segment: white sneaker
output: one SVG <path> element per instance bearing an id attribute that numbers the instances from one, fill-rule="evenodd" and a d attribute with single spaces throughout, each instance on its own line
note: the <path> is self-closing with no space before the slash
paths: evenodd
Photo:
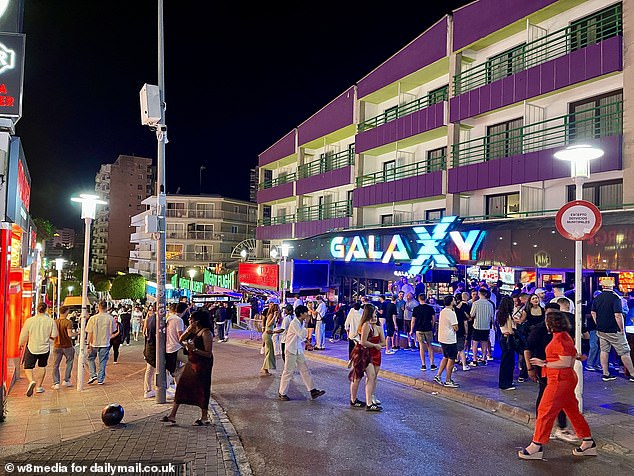
<path id="1" fill-rule="evenodd" d="M 469 371 L 470 369 L 471 368 L 467 365 L 463 365 L 465 366 L 462 366 L 462 370 L 465 371 Z"/>
<path id="2" fill-rule="evenodd" d="M 45 391 L 46 390 L 42 387 L 37 387 L 39 388 L 36 388 L 35 392 L 38 393 L 44 393 Z"/>
<path id="3" fill-rule="evenodd" d="M 60 388 L 60 384 L 56 383 L 58 384 L 53 384 L 51 388 L 55 390 L 59 390 Z"/>
<path id="4" fill-rule="evenodd" d="M 579 439 L 573 432 L 566 428 L 562 429 L 557 427 L 553 435 L 556 438 L 563 441 L 571 443 L 575 443 L 579 441 Z"/>
<path id="5" fill-rule="evenodd" d="M 155 397 L 155 391 L 148 391 L 150 392 L 145 392 L 144 397 L 147 398 L 151 398 Z"/>
<path id="6" fill-rule="evenodd" d="M 71 387 L 74 385 L 69 381 L 64 381 L 62 384 L 62 386 L 67 387 Z"/>

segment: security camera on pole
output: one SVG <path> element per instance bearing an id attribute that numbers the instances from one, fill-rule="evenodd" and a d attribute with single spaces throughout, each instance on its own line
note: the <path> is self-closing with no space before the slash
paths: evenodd
<path id="1" fill-rule="evenodd" d="M 156 403 L 166 403 L 166 390 L 167 384 L 165 364 L 166 341 L 165 328 L 166 306 L 166 227 L 165 223 L 166 207 L 165 156 L 165 146 L 167 142 L 167 127 L 165 123 L 164 53 L 163 28 L 163 0 L 158 0 L 158 85 L 145 84 L 140 92 L 141 116 L 142 125 L 148 125 L 156 134 L 158 144 L 157 159 L 157 182 L 156 191 L 157 197 L 156 218 L 153 222 L 153 228 L 148 227 L 147 231 L 155 234 L 157 241 L 156 256 L 157 260 L 156 293 L 156 305 L 157 309 L 156 330 Z"/>

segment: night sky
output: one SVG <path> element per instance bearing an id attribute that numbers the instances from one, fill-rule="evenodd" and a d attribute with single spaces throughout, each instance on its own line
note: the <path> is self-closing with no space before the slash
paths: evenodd
<path id="1" fill-rule="evenodd" d="M 269 2 L 246 6 L 246 2 L 226 2 L 217 11 L 211 11 L 212 2 L 165 1 L 165 64 L 168 137 L 167 152 L 167 192 L 199 194 L 199 170 L 203 164 L 203 192 L 249 200 L 249 170 L 256 165 L 259 154 L 422 33 L 445 14 L 469 1 L 443 1 L 431 8 L 427 2 L 384 2 L 379 9 L 369 2 L 339 2 L 334 8 L 322 2 L 282 7 Z M 25 0 L 24 27 L 26 38 L 26 64 L 22 119 L 17 123 L 16 134 L 21 137 L 32 179 L 31 215 L 49 219 L 57 226 L 81 229 L 80 208 L 69 203 L 71 195 L 94 189 L 94 177 L 101 163 L 112 163 L 120 153 L 156 158 L 157 143 L 154 133 L 140 123 L 138 92 L 144 83 L 157 84 L 157 2 L 153 0 L 96 1 L 76 0 Z"/>

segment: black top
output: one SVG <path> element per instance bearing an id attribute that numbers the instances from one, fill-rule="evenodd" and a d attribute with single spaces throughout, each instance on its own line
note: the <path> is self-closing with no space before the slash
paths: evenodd
<path id="1" fill-rule="evenodd" d="M 431 305 L 424 303 L 426 304 L 420 304 L 414 308 L 412 312 L 412 316 L 414 321 L 414 331 L 419 332 L 427 332 L 433 330 L 433 320 L 435 316 L 435 309 Z"/>
<path id="2" fill-rule="evenodd" d="M 530 351 L 533 358 L 546 359 L 546 347 L 550 342 L 552 338 L 552 334 L 549 333 L 546 328 L 545 321 L 541 321 L 541 322 L 532 327 L 528 335 L 526 349 Z"/>
<path id="3" fill-rule="evenodd" d="M 421 282 L 421 283 L 416 284 L 415 289 L 415 294 L 417 299 L 420 294 L 425 294 L 425 284 Z"/>
<path id="4" fill-rule="evenodd" d="M 454 309 L 458 322 L 458 329 L 456 332 L 457 337 L 465 337 L 465 327 L 464 322 L 468 320 L 469 306 L 463 302 L 460 307 L 454 305 Z"/>
<path id="5" fill-rule="evenodd" d="M 127 312 L 123 312 L 125 313 L 120 314 L 120 320 L 124 327 L 130 327 L 131 323 L 131 313 Z"/>
<path id="6" fill-rule="evenodd" d="M 620 331 L 614 315 L 616 313 L 622 313 L 621 299 L 612 291 L 603 290 L 594 300 L 592 304 L 592 309 L 596 314 L 596 324 L 597 331 L 608 333 L 615 333 Z"/>
<path id="7" fill-rule="evenodd" d="M 397 314 L 397 310 L 396 306 L 394 302 L 389 302 L 385 312 L 384 317 L 389 320 L 392 320 L 393 316 Z"/>
<path id="8" fill-rule="evenodd" d="M 575 315 L 569 312 L 563 312 L 563 314 L 565 314 L 569 321 L 570 325 L 570 329 L 569 333 L 573 339 L 574 341 L 575 339 L 576 332 L 575 323 Z M 588 331 L 587 327 L 584 320 L 582 318 L 582 334 L 583 334 Z"/>

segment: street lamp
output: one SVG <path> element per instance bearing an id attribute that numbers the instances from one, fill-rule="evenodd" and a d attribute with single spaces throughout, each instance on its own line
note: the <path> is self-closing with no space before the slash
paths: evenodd
<path id="1" fill-rule="evenodd" d="M 61 272 L 62 272 L 63 265 L 65 261 L 63 258 L 56 258 L 55 262 L 57 273 L 57 304 L 56 308 L 57 312 L 57 318 L 59 318 L 60 312 L 61 291 L 62 287 L 62 276 Z"/>
<path id="2" fill-rule="evenodd" d="M 241 256 L 242 260 L 246 260 L 247 256 L 248 256 L 248 252 L 246 248 L 243 248 L 240 252 L 240 258 Z"/>
<path id="3" fill-rule="evenodd" d="M 188 274 L 190 278 L 190 296 L 193 295 L 193 279 L 196 274 L 196 270 L 192 268 L 188 270 Z"/>
<path id="4" fill-rule="evenodd" d="M 96 205 L 107 205 L 106 201 L 101 200 L 98 196 L 90 194 L 80 194 L 80 196 L 70 198 L 74 202 L 78 202 L 82 204 L 81 218 L 84 219 L 85 227 L 83 268 L 82 291 L 82 315 L 80 321 L 80 346 L 78 359 L 77 386 L 78 391 L 83 390 L 84 379 L 85 343 L 85 329 L 87 316 L 88 298 L 88 276 L 91 228 L 91 224 L 96 215 Z"/>
<path id="5" fill-rule="evenodd" d="M 603 150 L 586 144 L 579 144 L 570 146 L 553 154 L 557 159 L 570 161 L 571 167 L 571 176 L 574 180 L 576 193 L 576 200 L 583 200 L 583 184 L 586 179 L 590 177 L 590 161 L 601 157 L 605 154 Z M 583 289 L 582 278 L 583 267 L 582 244 L 582 240 L 575 240 L 575 345 L 578 352 L 581 352 L 582 344 L 582 293 Z M 575 370 L 578 380 L 575 392 L 579 405 L 580 412 L 583 410 L 583 367 L 580 360 L 575 361 Z"/>
<path id="6" fill-rule="evenodd" d="M 72 295 L 72 291 L 74 290 L 74 286 L 68 286 L 68 293 L 71 297 Z"/>
<path id="7" fill-rule="evenodd" d="M 286 297 L 287 275 L 287 259 L 289 255 L 290 245 L 282 243 L 281 248 L 281 252 L 283 259 L 283 269 L 282 302 L 282 306 L 286 306 Z"/>

